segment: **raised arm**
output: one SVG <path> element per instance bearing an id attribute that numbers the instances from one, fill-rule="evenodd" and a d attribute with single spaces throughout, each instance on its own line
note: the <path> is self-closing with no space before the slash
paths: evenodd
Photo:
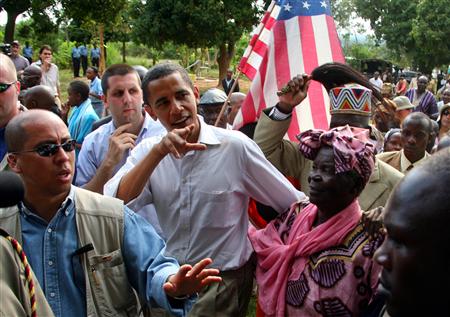
<path id="1" fill-rule="evenodd" d="M 302 183 L 302 191 L 307 183 L 307 175 L 309 171 L 309 162 L 299 153 L 297 143 L 283 139 L 288 129 L 291 122 L 291 114 L 294 108 L 306 98 L 309 84 L 309 77 L 305 75 L 303 76 L 297 76 L 288 82 L 289 91 L 279 96 L 279 102 L 275 107 L 267 109 L 262 113 L 257 124 L 254 136 L 255 141 L 261 149 L 268 160 L 283 174 L 288 177 L 293 177 Z"/>
<path id="2" fill-rule="evenodd" d="M 130 202 L 140 194 L 151 175 L 159 163 L 166 155 L 171 154 L 180 159 L 186 152 L 193 150 L 205 150 L 207 145 L 196 143 L 188 143 L 186 140 L 190 134 L 194 126 L 190 125 L 182 129 L 175 129 L 167 133 L 159 143 L 152 147 L 148 154 L 126 174 L 122 177 L 117 190 L 116 197 L 120 198 L 126 203 Z"/>

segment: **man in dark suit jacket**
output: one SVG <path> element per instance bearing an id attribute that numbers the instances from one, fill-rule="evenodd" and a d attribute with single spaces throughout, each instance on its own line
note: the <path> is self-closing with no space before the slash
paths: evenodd
<path id="1" fill-rule="evenodd" d="M 224 90 L 226 95 L 228 95 L 235 81 L 236 80 L 232 78 L 233 74 L 233 72 L 230 68 L 227 72 L 226 78 L 222 80 L 222 86 Z M 234 89 L 233 92 L 239 92 L 239 84 L 237 81 Z"/>

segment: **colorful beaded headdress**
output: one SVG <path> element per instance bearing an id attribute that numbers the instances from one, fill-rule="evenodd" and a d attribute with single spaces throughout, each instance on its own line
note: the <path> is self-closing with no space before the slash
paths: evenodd
<path id="1" fill-rule="evenodd" d="M 354 83 L 330 89 L 329 95 L 330 97 L 330 114 L 345 113 L 356 114 L 360 115 L 371 116 L 371 103 L 372 91 L 365 87 Z"/>

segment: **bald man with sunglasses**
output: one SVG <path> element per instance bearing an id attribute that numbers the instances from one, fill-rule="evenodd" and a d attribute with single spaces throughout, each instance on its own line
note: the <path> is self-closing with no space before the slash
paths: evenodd
<path id="1" fill-rule="evenodd" d="M 9 57 L 0 53 L 0 171 L 1 171 L 7 168 L 6 152 L 6 145 L 4 135 L 6 126 L 10 120 L 20 112 L 19 107 L 18 98 L 20 91 L 20 84 L 17 79 L 16 69 L 13 63 Z"/>
<path id="2" fill-rule="evenodd" d="M 43 110 L 31 110 L 17 116 L 9 123 L 5 133 L 8 150 L 8 162 L 11 169 L 22 177 L 25 189 L 24 199 L 15 207 L 0 209 L 0 227 L 9 232 L 22 246 L 55 316 L 138 316 L 141 306 L 161 307 L 175 316 L 185 316 L 192 305 L 196 293 L 209 284 L 221 281 L 218 269 L 206 269 L 212 259 L 204 259 L 191 266 L 186 264 L 180 268 L 176 259 L 164 256 L 165 243 L 157 234 L 151 225 L 125 206 L 122 201 L 85 190 L 72 185 L 75 156 L 75 143 L 63 121 L 53 113 Z"/>

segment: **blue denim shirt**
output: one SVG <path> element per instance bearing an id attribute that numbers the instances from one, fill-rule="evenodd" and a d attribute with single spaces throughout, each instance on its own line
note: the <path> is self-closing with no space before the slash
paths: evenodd
<path id="1" fill-rule="evenodd" d="M 20 206 L 23 246 L 31 266 L 43 290 L 51 308 L 56 316 L 72 317 L 86 316 L 86 300 L 84 272 L 79 260 L 74 252 L 81 247 L 78 243 L 78 237 L 76 225 L 74 191 L 73 186 L 71 192 L 49 223 L 34 213 L 22 204 Z M 175 316 L 184 316 L 192 304 L 192 300 L 186 301 L 183 308 L 172 308 L 162 288 L 163 284 L 170 275 L 175 274 L 178 270 L 179 266 L 175 259 L 162 256 L 166 245 L 164 241 L 158 236 L 151 225 L 141 217 L 125 207 L 124 214 L 124 237 L 122 253 L 129 281 L 133 288 L 137 290 L 141 298 L 145 298 L 147 302 L 156 303 L 171 311 Z"/>

